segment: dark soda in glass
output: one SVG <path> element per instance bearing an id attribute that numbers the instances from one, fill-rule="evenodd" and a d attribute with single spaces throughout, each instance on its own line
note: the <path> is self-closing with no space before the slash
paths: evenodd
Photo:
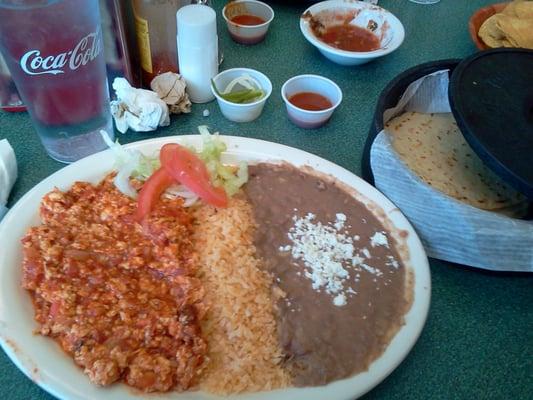
<path id="1" fill-rule="evenodd" d="M 71 162 L 106 148 L 99 131 L 104 128 L 113 139 L 113 130 L 109 104 L 98 0 L 0 0 L 0 49 L 23 101 L 27 107 L 38 134 L 49 155 L 58 161 Z"/>

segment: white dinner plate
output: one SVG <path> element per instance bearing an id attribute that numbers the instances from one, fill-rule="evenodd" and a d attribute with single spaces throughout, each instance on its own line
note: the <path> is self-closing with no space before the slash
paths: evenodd
<path id="1" fill-rule="evenodd" d="M 94 385 L 52 339 L 32 333 L 37 326 L 34 320 L 34 310 L 29 295 L 21 286 L 22 247 L 20 241 L 29 227 L 40 224 L 38 212 L 40 202 L 43 196 L 55 187 L 65 191 L 76 181 L 87 181 L 96 183 L 113 169 L 114 158 L 111 152 L 107 150 L 76 162 L 58 171 L 38 184 L 16 203 L 0 224 L 0 344 L 16 366 L 38 385 L 58 398 L 72 400 L 117 399 L 139 399 L 139 393 L 121 383 L 104 388 Z M 367 371 L 325 386 L 308 388 L 295 388 L 239 395 L 221 399 L 236 398 L 243 400 L 293 400 L 298 399 L 315 400 L 345 400 L 359 397 L 374 387 L 393 371 L 406 356 L 418 338 L 426 320 L 430 301 L 430 276 L 427 258 L 420 241 L 411 225 L 394 205 L 372 186 L 350 172 L 330 162 L 306 152 L 279 144 L 248 138 L 221 136 L 229 148 L 224 156 L 226 161 L 264 161 L 285 160 L 297 166 L 308 165 L 321 172 L 331 175 L 355 189 L 365 197 L 381 207 L 394 227 L 408 232 L 406 242 L 409 252 L 407 263 L 414 272 L 414 300 L 411 308 L 405 317 L 405 325 L 398 331 L 382 356 L 373 362 Z M 199 135 L 191 135 L 152 139 L 126 145 L 131 149 L 137 149 L 146 154 L 153 154 L 166 142 L 184 142 L 198 146 L 202 145 Z M 169 393 L 142 396 L 147 398 L 162 399 L 215 399 L 219 397 L 201 392 Z"/>

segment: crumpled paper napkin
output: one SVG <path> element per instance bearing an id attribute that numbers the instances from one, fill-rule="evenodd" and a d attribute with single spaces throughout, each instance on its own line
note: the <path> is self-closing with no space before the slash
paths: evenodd
<path id="1" fill-rule="evenodd" d="M 187 93 L 186 92 L 186 83 L 182 76 L 176 73 L 171 72 L 167 72 L 155 77 L 150 84 L 151 89 L 156 92 L 163 101 L 168 105 L 170 112 L 174 114 L 187 113 L 191 113 L 191 102 Z"/>
<path id="2" fill-rule="evenodd" d="M 125 78 L 115 78 L 112 85 L 118 99 L 111 102 L 111 111 L 115 121 L 117 129 L 123 134 L 129 129 L 140 132 L 153 131 L 159 126 L 167 126 L 170 124 L 169 111 L 165 102 L 159 98 L 158 94 L 149 90 L 133 88 Z"/>
<path id="3" fill-rule="evenodd" d="M 5 206 L 14 183 L 17 178 L 17 163 L 14 151 L 7 139 L 0 140 L 0 221 L 8 210 Z"/>

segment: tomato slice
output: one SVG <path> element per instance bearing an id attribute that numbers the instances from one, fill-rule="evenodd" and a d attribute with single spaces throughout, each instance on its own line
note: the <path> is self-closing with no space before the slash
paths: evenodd
<path id="1" fill-rule="evenodd" d="M 220 187 L 215 187 L 211 184 L 208 171 L 204 163 L 199 157 L 189 150 L 182 146 L 177 144 L 167 144 L 162 147 L 160 154 L 161 165 L 169 175 L 192 191 L 207 203 L 217 207 L 227 207 L 228 202 L 228 198 L 224 189 Z"/>
<path id="2" fill-rule="evenodd" d="M 176 151 L 180 151 L 180 149 L 184 147 L 180 145 L 175 143 L 168 143 L 164 145 L 163 146 L 160 151 L 160 156 L 159 156 L 162 168 L 165 165 L 170 163 Z"/>
<path id="3" fill-rule="evenodd" d="M 167 173 L 165 169 L 161 167 L 150 176 L 143 185 L 139 193 L 137 204 L 138 204 L 136 217 L 138 221 L 142 221 L 147 214 L 151 211 L 154 205 L 158 200 L 163 192 L 171 185 L 175 183 L 175 179 Z"/>

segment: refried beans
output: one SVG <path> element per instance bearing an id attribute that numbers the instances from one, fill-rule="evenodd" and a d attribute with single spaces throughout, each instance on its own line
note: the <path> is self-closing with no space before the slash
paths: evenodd
<path id="1" fill-rule="evenodd" d="M 184 390 L 193 385 L 206 353 L 206 344 L 201 335 L 200 322 L 205 313 L 201 283 L 194 276 L 190 239 L 192 222 L 191 218 L 181 205 L 181 200 L 162 199 L 142 225 L 134 221 L 136 202 L 119 192 L 113 185 L 112 174 L 97 185 L 77 181 L 66 193 L 56 189 L 43 198 L 40 210 L 42 225 L 31 228 L 23 239 L 24 255 L 22 285 L 31 293 L 39 333 L 52 338 L 64 349 L 96 384 L 107 385 L 122 379 L 127 384 L 147 392 L 174 389 Z"/>
<path id="2" fill-rule="evenodd" d="M 277 301 L 278 336 L 286 359 L 285 366 L 290 370 L 295 386 L 311 386 L 320 385 L 367 370 L 371 362 L 381 355 L 394 335 L 403 323 L 403 317 L 408 308 L 406 292 L 407 273 L 396 248 L 395 241 L 372 212 L 332 180 L 312 175 L 287 164 L 276 165 L 263 163 L 250 167 L 250 179 L 244 190 L 253 207 L 257 226 L 255 244 L 264 266 L 273 276 L 277 286 L 286 294 Z M 343 268 L 338 265 L 337 272 L 327 269 L 343 259 Z"/>

